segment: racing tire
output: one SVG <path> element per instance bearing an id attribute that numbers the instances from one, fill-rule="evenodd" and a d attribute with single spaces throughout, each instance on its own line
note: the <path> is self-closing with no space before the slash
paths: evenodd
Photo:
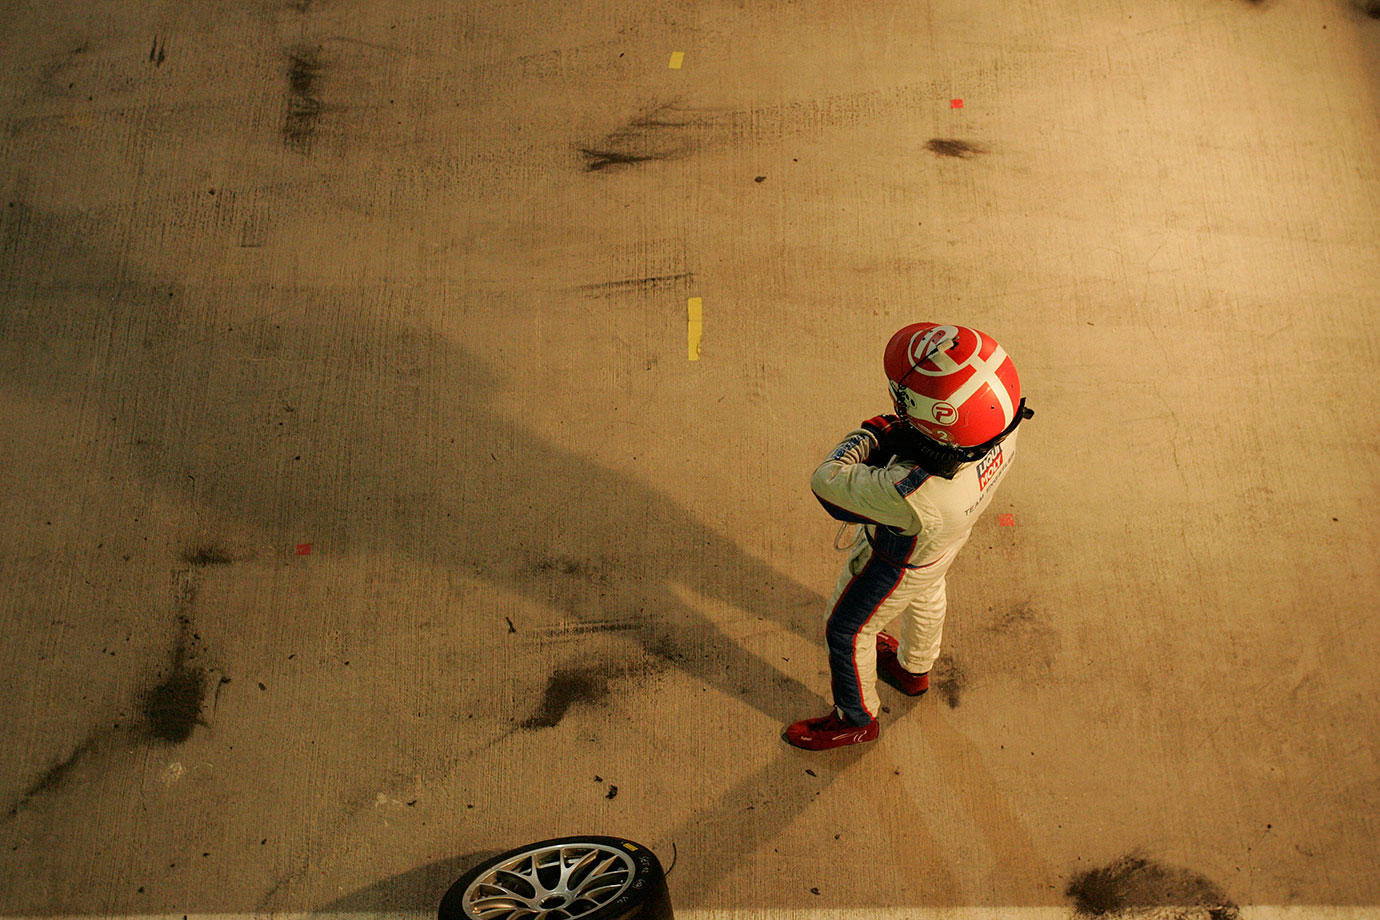
<path id="1" fill-rule="evenodd" d="M 439 904 L 439 920 L 671 920 L 673 913 L 664 870 L 656 856 L 645 846 L 617 837 L 582 835 L 544 840 L 502 853 L 474 867 L 451 886 Z"/>

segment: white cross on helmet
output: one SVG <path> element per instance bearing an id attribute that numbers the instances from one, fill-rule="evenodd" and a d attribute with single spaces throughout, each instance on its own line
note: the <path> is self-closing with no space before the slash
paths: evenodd
<path id="1" fill-rule="evenodd" d="M 884 364 L 897 414 L 929 438 L 946 447 L 970 449 L 985 446 L 1009 433 L 1028 412 L 1022 404 L 1019 379 L 1013 361 L 991 336 L 970 327 L 932 323 L 914 323 L 896 332 L 886 346 Z"/>

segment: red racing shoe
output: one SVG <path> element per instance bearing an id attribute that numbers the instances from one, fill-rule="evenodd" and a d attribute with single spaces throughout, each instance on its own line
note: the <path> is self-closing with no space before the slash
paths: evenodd
<path id="1" fill-rule="evenodd" d="M 789 726 L 784 733 L 786 740 L 794 746 L 808 750 L 816 751 L 872 741 L 878 737 L 879 727 L 876 718 L 864 726 L 851 726 L 841 719 L 836 709 L 823 717 L 799 721 Z"/>
<path id="2" fill-rule="evenodd" d="M 889 682 L 909 696 L 923 695 L 929 688 L 928 672 L 915 674 L 905 669 L 900 663 L 898 657 L 898 640 L 885 632 L 879 632 L 876 642 L 878 667 L 893 679 Z"/>

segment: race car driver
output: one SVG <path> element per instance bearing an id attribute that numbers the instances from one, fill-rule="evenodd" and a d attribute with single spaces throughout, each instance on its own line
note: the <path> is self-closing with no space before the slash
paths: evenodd
<path id="1" fill-rule="evenodd" d="M 784 731 L 785 740 L 799 748 L 819 750 L 871 741 L 878 737 L 877 667 L 883 669 L 906 695 L 919 696 L 929 688 L 929 672 L 939 655 L 947 604 L 945 575 L 1012 464 L 1019 424 L 1034 413 L 1026 407 L 1013 361 L 990 335 L 969 327 L 928 322 L 908 325 L 891 337 L 883 357 L 896 414 L 871 417 L 843 439 L 811 476 L 813 494 L 835 519 L 860 525 L 860 532 L 832 594 L 826 628 L 834 709 L 826 715 L 793 723 Z M 899 619 L 897 637 L 881 630 Z"/>

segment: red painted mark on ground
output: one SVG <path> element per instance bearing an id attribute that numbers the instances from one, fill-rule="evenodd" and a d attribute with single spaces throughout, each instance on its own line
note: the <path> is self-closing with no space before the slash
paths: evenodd
<path id="1" fill-rule="evenodd" d="M 963 108 L 964 103 L 962 99 L 950 99 L 950 105 L 952 109 L 958 109 Z"/>
<path id="2" fill-rule="evenodd" d="M 312 547 L 312 543 L 304 543 L 296 545 L 295 555 L 302 556 L 311 554 Z"/>
<path id="3" fill-rule="evenodd" d="M 999 526 L 1008 527 L 1015 527 L 1014 514 L 998 514 L 998 522 Z"/>

